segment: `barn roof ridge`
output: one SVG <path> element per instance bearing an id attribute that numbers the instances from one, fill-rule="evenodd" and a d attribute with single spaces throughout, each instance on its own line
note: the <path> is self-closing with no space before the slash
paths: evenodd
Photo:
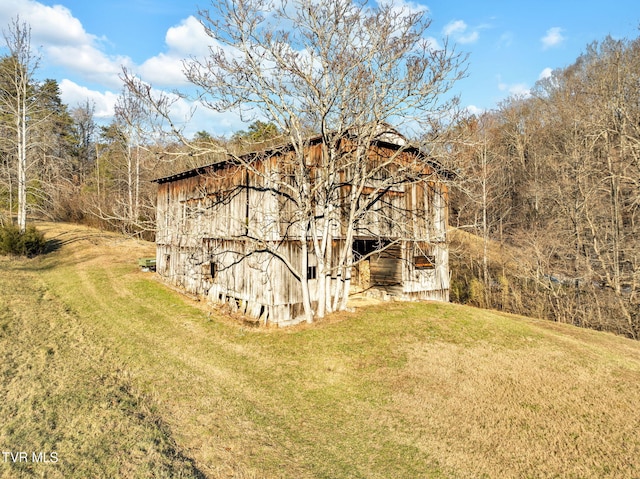
<path id="1" fill-rule="evenodd" d="M 428 155 L 421 148 L 409 142 L 407 138 L 390 125 L 386 123 L 381 123 L 375 135 L 374 142 L 379 145 L 398 149 L 402 148 L 406 151 L 417 153 L 428 159 Z M 200 175 L 205 173 L 209 170 L 214 167 L 234 160 L 234 155 L 227 152 L 227 157 L 206 165 L 196 167 L 170 175 L 150 180 L 153 182 L 161 184 Z M 246 159 L 260 155 L 270 155 L 280 151 L 284 151 L 293 148 L 293 142 L 288 142 L 279 144 L 265 148 L 243 153 L 235 156 L 240 159 Z M 316 134 L 308 137 L 304 140 L 310 145 L 315 144 L 322 141 L 322 134 Z M 451 175 L 451 172 L 446 171 L 441 165 L 434 160 L 427 160 L 430 165 L 447 176 Z M 400 142 L 392 141 L 394 139 Z M 348 130 L 345 134 L 349 134 Z"/>

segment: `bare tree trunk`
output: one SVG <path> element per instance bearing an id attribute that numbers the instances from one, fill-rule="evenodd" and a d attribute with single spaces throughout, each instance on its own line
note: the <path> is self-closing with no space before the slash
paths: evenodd
<path id="1" fill-rule="evenodd" d="M 133 221 L 137 222 L 140 216 L 140 208 L 141 204 L 140 197 L 141 167 L 140 146 L 136 144 L 135 151 L 135 175 L 134 198 L 134 202 Z"/>
<path id="2" fill-rule="evenodd" d="M 329 297 L 330 297 L 331 259 L 331 238 L 329 233 L 330 223 L 327 210 L 325 205 L 324 220 L 322 224 L 322 231 L 313 230 L 312 236 L 313 236 L 314 251 L 317 262 L 317 281 L 318 307 L 316 312 L 317 318 L 323 318 L 329 312 L 331 312 Z M 317 228 L 317 221 L 313 223 Z"/>
<path id="3" fill-rule="evenodd" d="M 127 175 L 127 196 L 128 200 L 127 205 L 127 223 L 129 223 L 125 225 L 126 230 L 129 231 L 130 225 L 134 224 L 134 174 L 132 152 L 132 146 L 128 143 L 126 147 Z"/>
<path id="4" fill-rule="evenodd" d="M 13 189 L 12 172 L 9 161 L 7 161 L 7 167 L 8 189 L 9 213 L 9 222 L 13 225 L 13 218 L 14 200 Z"/>
<path id="5" fill-rule="evenodd" d="M 24 78 L 19 85 L 18 103 L 19 107 L 16 117 L 17 121 L 16 127 L 18 135 L 17 141 L 18 179 L 18 209 L 17 222 L 20 232 L 24 233 L 26 230 L 27 204 L 27 125 L 26 107 L 27 84 Z"/>
<path id="6" fill-rule="evenodd" d="M 21 232 L 26 231 L 27 213 L 27 171 L 29 166 L 27 157 L 29 142 L 29 121 L 39 106 L 30 93 L 34 73 L 38 66 L 38 59 L 32 55 L 30 43 L 30 29 L 26 23 L 20 24 L 19 19 L 15 19 L 10 25 L 8 31 L 3 31 L 6 44 L 11 55 L 2 60 L 2 72 L 11 86 L 11 91 L 6 91 L 7 95 L 3 95 L 2 106 L 5 111 L 13 117 L 14 143 L 17 159 L 17 181 L 18 191 L 17 198 L 18 208 L 17 221 L 18 227 Z"/>
<path id="7" fill-rule="evenodd" d="M 308 226 L 305 222 L 305 226 L 300 233 L 299 239 L 301 246 L 301 255 L 300 278 L 302 293 L 304 314 L 306 322 L 309 323 L 313 322 L 314 314 L 311 303 L 309 286 L 308 271 L 308 257 L 309 251 L 307 234 Z"/>
<path id="8" fill-rule="evenodd" d="M 482 190 L 481 194 L 482 208 L 482 233 L 483 245 L 482 268 L 482 273 L 484 289 L 484 298 L 485 304 L 489 304 L 490 300 L 489 296 L 490 292 L 490 283 L 488 263 L 489 232 L 488 221 L 488 193 L 487 189 L 488 177 L 488 164 L 486 138 L 483 142 L 481 154 L 482 176 L 481 182 Z"/>

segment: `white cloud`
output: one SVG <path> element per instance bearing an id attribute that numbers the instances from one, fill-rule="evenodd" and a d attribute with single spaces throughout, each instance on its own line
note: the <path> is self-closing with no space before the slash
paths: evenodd
<path id="1" fill-rule="evenodd" d="M 118 88 L 122 83 L 119 77 L 122 71 L 123 66 L 130 68 L 132 64 L 131 60 L 127 57 L 108 57 L 92 46 L 86 45 L 79 45 L 51 46 L 45 48 L 47 61 L 56 65 L 64 67 L 80 75 L 87 80 L 101 83 L 112 88 Z"/>
<path id="2" fill-rule="evenodd" d="M 198 102 L 153 88 L 152 89 L 152 95 L 164 95 L 171 102 L 170 111 L 171 120 L 178 128 L 183 127 L 184 129 L 183 134 L 187 137 L 192 137 L 198 131 L 203 130 L 207 131 L 215 136 L 229 136 L 234 132 L 247 127 L 247 125 L 240 120 L 239 115 L 233 112 L 220 113 L 204 107 Z"/>
<path id="3" fill-rule="evenodd" d="M 175 54 L 187 55 L 204 56 L 209 52 L 208 47 L 212 41 L 211 37 L 207 34 L 201 23 L 194 16 L 190 16 L 179 24 L 179 25 L 169 28 L 165 37 L 165 41 L 171 52 Z"/>
<path id="4" fill-rule="evenodd" d="M 114 106 L 117 100 L 118 94 L 110 91 L 99 92 L 77 84 L 70 80 L 64 79 L 59 84 L 61 95 L 61 100 L 72 108 L 76 106 L 84 104 L 87 100 L 95 105 L 95 116 L 99 119 L 107 119 L 112 117 L 114 113 Z"/>
<path id="5" fill-rule="evenodd" d="M 69 9 L 61 5 L 47 6 L 32 0 L 2 0 L 0 7 L 0 23 L 4 29 L 17 18 L 22 22 L 28 24 L 31 29 L 31 43 L 33 48 L 41 50 L 43 65 L 66 68 L 71 72 L 79 75 L 88 80 L 101 82 L 112 87 L 121 84 L 118 77 L 122 65 L 130 66 L 131 60 L 125 56 L 110 57 L 101 51 L 100 44 L 103 40 L 86 32 L 80 21 L 74 17 Z"/>
<path id="6" fill-rule="evenodd" d="M 510 96 L 520 98 L 527 98 L 531 96 L 531 90 L 526 84 L 520 83 L 511 85 L 508 89 Z"/>
<path id="7" fill-rule="evenodd" d="M 182 57 L 169 54 L 162 53 L 145 61 L 137 70 L 141 78 L 146 81 L 155 85 L 169 85 L 174 86 L 185 85 L 187 82 L 183 72 L 184 68 L 182 61 Z"/>
<path id="8" fill-rule="evenodd" d="M 457 38 L 457 41 L 462 44 L 467 44 L 474 43 L 478 40 L 479 36 L 479 34 L 477 31 L 473 31 L 466 35 L 463 35 Z"/>
<path id="9" fill-rule="evenodd" d="M 470 105 L 465 108 L 465 111 L 470 115 L 474 115 L 478 116 L 484 114 L 485 110 L 474 105 Z"/>
<path id="10" fill-rule="evenodd" d="M 33 37 L 34 41 L 50 45 L 87 44 L 91 44 L 98 40 L 96 36 L 88 34 L 84 29 L 80 21 L 71 15 L 70 10 L 63 6 L 57 5 L 50 7 L 39 4 L 33 3 L 27 12 L 25 20 L 31 25 Z"/>
<path id="11" fill-rule="evenodd" d="M 44 67 L 64 68 L 69 78 L 77 75 L 84 80 L 103 85 L 108 89 L 120 89 L 122 85 L 120 78 L 123 66 L 130 70 L 139 74 L 145 80 L 155 84 L 163 85 L 180 86 L 186 83 L 183 73 L 182 59 L 191 56 L 201 56 L 207 53 L 211 40 L 198 20 L 192 15 L 179 24 L 168 29 L 165 38 L 167 51 L 150 58 L 137 68 L 128 56 L 110 56 L 103 51 L 102 46 L 107 40 L 88 33 L 80 22 L 69 9 L 61 5 L 47 6 L 32 0 L 0 0 L 0 23 L 4 29 L 17 16 L 31 27 L 32 46 L 36 48 L 40 47 Z"/>
<path id="12" fill-rule="evenodd" d="M 171 113 L 172 119 L 176 125 L 186 127 L 184 132 L 187 137 L 192 137 L 196 132 L 204 129 L 216 136 L 229 136 L 234 132 L 247 127 L 235 113 L 219 113 L 203 107 L 192 101 L 164 92 L 175 101 L 172 104 Z M 60 82 L 61 100 L 72 108 L 85 104 L 86 100 L 95 105 L 95 118 L 99 121 L 109 122 L 114 114 L 114 108 L 120 93 L 109 91 L 96 91 L 77 84 L 72 81 L 65 79 Z M 159 90 L 153 89 L 154 93 L 161 94 Z"/>
<path id="13" fill-rule="evenodd" d="M 501 81 L 500 77 L 498 77 L 498 88 L 500 91 L 507 92 L 510 97 L 523 98 L 527 98 L 531 96 L 531 91 L 527 84 L 521 83 L 508 84 Z"/>
<path id="14" fill-rule="evenodd" d="M 548 68 L 543 69 L 538 78 L 538 80 L 541 80 L 552 77 L 553 69 L 549 67 L 546 67 Z"/>
<path id="15" fill-rule="evenodd" d="M 561 44 L 566 38 L 562 35 L 563 29 L 559 27 L 554 27 L 547 30 L 547 31 L 545 36 L 541 38 L 542 43 L 544 49 L 555 47 Z"/>
<path id="16" fill-rule="evenodd" d="M 88 34 L 84 29 L 80 21 L 73 17 L 69 9 L 61 5 L 47 6 L 32 0 L 3 0 L 0 4 L 0 22 L 3 29 L 7 27 L 12 21 L 19 17 L 21 23 L 25 21 L 31 28 L 32 46 L 47 45 L 62 45 L 70 43 L 90 43 L 95 41 L 96 37 Z"/>
<path id="17" fill-rule="evenodd" d="M 445 35 L 450 35 L 463 33 L 467 28 L 467 24 L 461 20 L 456 20 L 458 21 L 453 21 L 448 24 L 444 27 L 443 31 Z"/>
<path id="18" fill-rule="evenodd" d="M 459 43 L 464 44 L 468 44 L 476 42 L 479 38 L 479 34 L 477 30 L 468 31 L 468 25 L 464 21 L 460 20 L 456 20 L 449 23 L 444 27 L 443 32 L 446 36 L 451 36 Z"/>
<path id="19" fill-rule="evenodd" d="M 167 52 L 161 53 L 147 60 L 139 67 L 138 72 L 144 80 L 157 85 L 164 85 L 179 86 L 188 84 L 183 72 L 183 59 L 191 57 L 205 57 L 209 52 L 209 46 L 215 42 L 206 32 L 201 23 L 195 17 L 190 16 L 179 24 L 169 29 L 165 37 L 165 42 L 168 48 Z"/>
<path id="20" fill-rule="evenodd" d="M 430 37 L 423 38 L 420 42 L 420 46 L 423 47 L 428 50 L 435 51 L 441 50 L 444 48 L 443 47 L 440 43 L 435 37 L 429 36 Z"/>
<path id="21" fill-rule="evenodd" d="M 382 6 L 383 5 L 392 7 L 393 10 L 398 13 L 403 12 L 411 14 L 414 13 L 429 13 L 428 7 L 419 3 L 405 0 L 378 0 L 377 3 Z"/>
<path id="22" fill-rule="evenodd" d="M 186 83 L 182 71 L 182 59 L 192 56 L 201 57 L 208 53 L 208 47 L 213 42 L 197 19 L 191 16 L 167 30 L 165 38 L 165 51 L 150 58 L 140 65 L 135 65 L 129 56 L 109 56 L 103 49 L 109 40 L 88 33 L 69 9 L 61 5 L 47 6 L 33 0 L 0 0 L 0 28 L 5 29 L 16 17 L 31 26 L 31 42 L 34 49 L 40 49 L 43 70 L 53 69 L 59 84 L 61 100 L 71 108 L 84 104 L 87 100 L 95 106 L 95 116 L 98 121 L 107 122 L 112 119 L 116 102 L 122 88 L 122 82 L 119 77 L 123 66 L 150 84 L 168 86 L 182 86 Z M 196 109 L 191 122 L 185 125 L 187 135 L 201 129 L 207 129 L 216 135 L 227 135 L 241 128 L 247 128 L 236 114 L 221 114 L 202 107 Z M 195 103 L 181 97 L 173 104 L 172 115 L 177 123 L 181 124 L 193 113 Z M 83 81 L 91 81 L 91 87 L 81 85 Z"/>

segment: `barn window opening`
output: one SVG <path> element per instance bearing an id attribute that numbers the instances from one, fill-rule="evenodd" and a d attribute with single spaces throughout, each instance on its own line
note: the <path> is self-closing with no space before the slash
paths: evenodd
<path id="1" fill-rule="evenodd" d="M 389 240 L 380 239 L 372 240 L 366 240 L 356 239 L 353 244 L 353 251 L 355 259 L 359 260 L 366 257 L 371 255 L 377 252 L 381 252 L 386 249 L 389 245 Z"/>
<path id="2" fill-rule="evenodd" d="M 431 255 L 424 255 L 422 256 L 414 256 L 414 265 L 415 269 L 419 270 L 426 269 L 435 269 L 435 256 Z"/>
<path id="3" fill-rule="evenodd" d="M 217 266 L 215 262 L 210 262 L 209 268 L 209 272 L 212 279 L 215 279 L 217 271 Z"/>
<path id="4" fill-rule="evenodd" d="M 309 266 L 307 269 L 307 279 L 311 280 L 312 279 L 316 279 L 317 277 L 317 266 Z"/>

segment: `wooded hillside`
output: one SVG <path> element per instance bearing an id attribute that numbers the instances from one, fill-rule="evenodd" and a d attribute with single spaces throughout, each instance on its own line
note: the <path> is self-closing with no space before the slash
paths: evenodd
<path id="1" fill-rule="evenodd" d="M 493 111 L 467 120 L 455 126 L 456 162 L 462 173 L 452 206 L 452 225 L 478 235 L 480 241 L 465 239 L 467 246 L 460 251 L 451 268 L 455 276 L 457 300 L 615 332 L 638 338 L 640 329 L 640 41 L 606 39 L 592 44 L 575 63 L 538 82 L 530 97 L 510 99 Z M 469 248 L 468 241 L 480 243 L 480 247 Z"/>

